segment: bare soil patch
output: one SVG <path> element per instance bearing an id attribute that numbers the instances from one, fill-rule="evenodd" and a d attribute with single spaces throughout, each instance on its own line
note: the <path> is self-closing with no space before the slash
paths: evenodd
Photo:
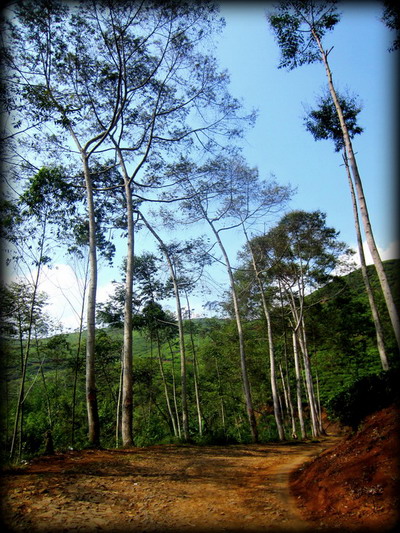
<path id="1" fill-rule="evenodd" d="M 156 446 L 126 450 L 76 451 L 36 459 L 24 468 L 11 472 L 4 472 L 1 487 L 3 525 L 10 531 L 48 532 L 69 531 L 113 531 L 171 532 L 190 531 L 314 531 L 313 527 L 298 515 L 288 489 L 288 474 L 295 467 L 338 441 L 330 437 L 319 443 L 217 446 Z"/>
<path id="2" fill-rule="evenodd" d="M 399 470 L 399 418 L 397 409 L 391 408 L 369 417 L 355 436 L 327 437 L 318 442 L 300 443 L 275 443 L 259 445 L 206 446 L 202 447 L 169 445 L 123 450 L 84 450 L 38 458 L 23 468 L 3 472 L 0 490 L 4 531 L 55 532 L 78 532 L 90 533 L 96 531 L 125 532 L 224 532 L 345 531 L 386 531 L 395 527 L 398 518 Z"/>
<path id="3" fill-rule="evenodd" d="M 339 443 L 291 474 L 290 479 L 291 490 L 305 520 L 314 522 L 318 528 L 326 528 L 343 531 L 398 531 L 400 502 L 400 454 L 400 421 L 398 408 L 393 406 L 367 417 L 356 435 L 348 436 Z"/>

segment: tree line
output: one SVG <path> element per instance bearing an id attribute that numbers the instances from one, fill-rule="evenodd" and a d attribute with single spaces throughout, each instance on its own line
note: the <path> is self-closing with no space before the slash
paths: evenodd
<path id="1" fill-rule="evenodd" d="M 134 444 L 134 372 L 135 277 L 146 276 L 153 260 L 135 255 L 135 233 L 145 228 L 153 237 L 169 271 L 169 290 L 176 302 L 175 317 L 153 319 L 154 330 L 148 335 L 161 346 L 166 324 L 178 331 L 180 400 L 170 398 L 160 350 L 158 360 L 171 427 L 185 442 L 190 439 L 188 393 L 187 325 L 183 317 L 182 299 L 188 297 L 218 249 L 227 274 L 240 370 L 241 391 L 252 442 L 259 441 L 257 418 L 253 404 L 243 312 L 237 276 L 223 238 L 226 231 L 240 228 L 246 237 L 245 268 L 254 297 L 261 298 L 269 355 L 269 380 L 275 420 L 280 440 L 286 438 L 281 396 L 278 391 L 274 333 L 270 315 L 278 304 L 291 333 L 298 423 L 291 402 L 290 382 L 279 367 L 291 417 L 292 436 L 306 436 L 303 413 L 302 378 L 305 384 L 313 437 L 324 432 L 312 374 L 305 323 L 305 299 L 308 292 L 327 283 L 347 251 L 333 228 L 326 227 L 324 213 L 289 212 L 266 234 L 257 237 L 250 233 L 257 223 L 275 220 L 285 210 L 294 192 L 289 185 L 280 185 L 274 176 L 262 180 L 256 168 L 249 168 L 237 144 L 254 121 L 255 113 L 247 113 L 229 91 L 229 76 L 219 68 L 212 53 L 213 39 L 223 26 L 214 3 L 98 2 L 77 4 L 23 1 L 7 9 L 3 22 L 3 83 L 2 102 L 9 116 L 4 135 L 3 179 L 4 183 L 2 237 L 8 247 L 8 260 L 26 274 L 31 273 L 27 319 L 11 332 L 20 338 L 20 377 L 9 456 L 14 457 L 23 422 L 23 406 L 27 398 L 26 379 L 34 345 L 40 346 L 35 314 L 42 304 L 38 289 L 41 269 L 51 261 L 53 246 L 61 246 L 85 263 L 87 274 L 81 316 L 80 340 L 85 329 L 85 391 L 89 445 L 100 446 L 101 424 L 98 396 L 98 316 L 105 318 L 112 305 L 96 314 L 97 285 L 99 256 L 111 262 L 115 251 L 113 237 L 120 235 L 127 242 L 123 278 L 118 295 L 121 312 L 117 318 L 123 329 L 116 428 L 124 447 Z M 281 67 L 290 68 L 317 61 L 325 67 L 329 90 L 306 120 L 306 127 L 316 139 L 331 138 L 337 151 L 342 150 L 352 197 L 357 235 L 361 236 L 360 218 L 370 249 L 395 336 L 400 343 L 398 312 L 374 239 L 352 144 L 353 137 L 362 131 L 356 122 L 359 107 L 355 101 L 336 93 L 322 37 L 341 20 L 335 2 L 317 3 L 311 2 L 282 2 L 267 17 L 282 53 Z M 389 361 L 381 321 L 370 284 L 359 236 L 359 253 L 374 321 L 382 369 L 389 369 Z M 193 227 L 200 222 L 209 230 L 210 240 L 202 238 L 185 242 L 166 242 L 161 228 Z M 156 280 L 148 278 L 152 293 L 138 307 L 149 312 L 158 310 L 156 293 L 166 290 Z M 199 431 L 203 427 L 199 381 L 200 370 L 195 355 L 192 363 Z M 27 287 L 14 286 L 4 288 L 14 308 Z M 74 395 L 78 394 L 78 378 L 82 347 L 78 341 L 74 378 Z M 385 14 L 387 24 L 394 17 L 389 7 Z M 105 369 L 103 379 L 113 383 Z"/>

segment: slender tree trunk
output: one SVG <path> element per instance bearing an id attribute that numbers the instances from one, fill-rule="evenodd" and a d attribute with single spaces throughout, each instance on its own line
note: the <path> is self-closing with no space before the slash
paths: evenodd
<path id="1" fill-rule="evenodd" d="M 287 365 L 287 360 L 286 362 L 286 370 L 287 382 L 287 386 L 289 405 L 290 414 L 292 430 L 292 438 L 297 439 L 297 435 L 295 419 L 294 410 L 291 393 L 291 389 L 289 381 L 289 375 Z"/>
<path id="2" fill-rule="evenodd" d="M 304 283 L 303 274 L 301 270 L 300 276 L 297 281 L 298 285 L 298 303 L 290 286 L 286 288 L 286 293 L 289 299 L 289 303 L 292 315 L 293 325 L 293 329 L 297 338 L 303 357 L 305 380 L 305 387 L 309 401 L 309 405 L 312 425 L 312 433 L 315 438 L 320 434 L 322 426 L 318 416 L 312 377 L 310 362 L 308 352 L 307 340 L 305 331 L 303 310 L 304 306 Z"/>
<path id="3" fill-rule="evenodd" d="M 275 364 L 275 356 L 274 352 L 272 332 L 270 315 L 264 294 L 265 293 L 261 292 L 262 301 L 264 312 L 265 317 L 267 322 L 267 328 L 269 348 L 270 370 L 270 375 L 271 389 L 273 401 L 275 419 L 277 426 L 280 441 L 285 439 L 284 430 L 282 420 L 282 412 L 279 407 L 278 398 Z M 262 283 L 260 281 L 260 289 L 262 292 L 263 288 Z"/>
<path id="4" fill-rule="evenodd" d="M 253 407 L 250 385 L 248 377 L 243 328 L 239 308 L 239 304 L 233 274 L 228 255 L 217 230 L 212 222 L 203 211 L 204 217 L 210 226 L 215 236 L 224 258 L 227 271 L 230 283 L 231 294 L 233 302 L 236 323 L 238 335 L 241 371 L 243 392 L 245 400 L 250 429 L 253 442 L 258 442 L 258 432 L 256 420 Z"/>
<path id="5" fill-rule="evenodd" d="M 164 392 L 166 400 L 167 408 L 170 419 L 172 424 L 174 435 L 177 438 L 178 434 L 175 417 L 172 409 L 169 396 L 167 383 L 164 370 L 161 351 L 160 342 L 159 336 L 157 331 L 157 349 L 160 371 L 164 388 Z"/>
<path id="6" fill-rule="evenodd" d="M 301 326 L 301 331 L 303 342 L 304 351 L 303 354 L 304 360 L 304 364 L 306 371 L 306 378 L 309 383 L 308 387 L 310 391 L 310 395 L 312 399 L 312 403 L 315 415 L 316 424 L 317 428 L 317 436 L 325 433 L 322 426 L 322 421 L 318 407 L 318 403 L 313 381 L 313 378 L 307 340 L 305 326 L 303 316 Z"/>
<path id="7" fill-rule="evenodd" d="M 72 402 L 71 429 L 71 447 L 74 447 L 75 441 L 75 425 L 76 403 L 76 398 L 77 386 L 79 367 L 79 362 L 81 353 L 83 329 L 84 311 L 86 296 L 86 292 L 88 280 L 89 260 L 88 260 L 86 265 L 84 283 L 82 298 L 82 303 L 80 315 L 79 331 L 78 338 L 77 348 L 75 362 L 74 374 L 73 389 Z"/>
<path id="8" fill-rule="evenodd" d="M 356 190 L 364 229 L 367 242 L 378 276 L 397 342 L 398 347 L 400 350 L 400 321 L 399 316 L 379 252 L 375 242 L 361 179 L 358 169 L 350 137 L 344 117 L 342 109 L 334 87 L 331 70 L 328 61 L 328 53 L 323 49 L 322 44 L 316 32 L 312 29 L 313 36 L 318 45 L 325 68 L 327 76 L 330 93 L 336 109 L 341 127 L 347 156 L 354 181 Z"/>
<path id="9" fill-rule="evenodd" d="M 96 382 L 95 377 L 95 321 L 97 285 L 97 250 L 96 227 L 93 190 L 92 183 L 87 156 L 82 152 L 82 158 L 87 197 L 89 226 L 89 269 L 90 273 L 88 289 L 87 314 L 87 330 L 86 353 L 86 395 L 88 422 L 88 436 L 89 444 L 94 447 L 100 447 L 100 427 L 98 411 Z"/>
<path id="10" fill-rule="evenodd" d="M 123 446 L 128 447 L 133 445 L 133 342 L 133 321 L 132 317 L 133 283 L 134 237 L 134 224 L 133 213 L 132 190 L 126 176 L 125 179 L 125 194 L 128 238 L 127 249 L 125 291 L 124 314 L 123 351 L 122 363 L 124 368 L 122 386 L 122 409 L 121 424 L 122 442 Z"/>
<path id="11" fill-rule="evenodd" d="M 292 399 L 289 375 L 288 360 L 287 345 L 288 347 L 287 328 L 286 323 L 284 315 L 283 304 L 282 287 L 280 281 L 279 283 L 280 306 L 281 310 L 281 320 L 284 333 L 284 355 L 285 367 L 287 379 L 287 387 L 289 404 L 290 408 L 290 412 L 292 427 L 292 438 L 297 440 L 297 434 L 295 418 L 294 409 Z"/>
<path id="12" fill-rule="evenodd" d="M 38 359 L 39 363 L 39 370 L 41 375 L 43 386 L 45 399 L 47 408 L 48 418 L 48 428 L 51 432 L 53 428 L 53 424 L 52 407 L 50 397 L 48 389 L 45 375 L 43 370 L 43 366 L 46 356 L 41 357 L 40 354 L 39 342 L 36 331 L 35 336 L 36 355 Z"/>
<path id="13" fill-rule="evenodd" d="M 183 437 L 185 441 L 189 441 L 189 425 L 188 414 L 187 391 L 186 355 L 184 339 L 184 331 L 183 326 L 182 313 L 179 290 L 172 262 L 170 262 L 170 269 L 174 288 L 176 304 L 176 308 L 178 323 L 180 354 L 181 382 L 182 420 Z"/>
<path id="14" fill-rule="evenodd" d="M 190 336 L 193 355 L 193 363 L 194 383 L 197 413 L 198 417 L 199 435 L 202 436 L 202 431 L 203 421 L 201 409 L 200 397 L 198 381 L 198 366 L 197 362 L 196 349 L 194 341 L 192 329 L 191 314 L 189 300 L 187 292 L 185 291 L 186 300 L 188 308 L 188 318 L 190 326 Z"/>
<path id="15" fill-rule="evenodd" d="M 171 354 L 171 365 L 172 379 L 173 395 L 174 405 L 176 416 L 178 435 L 180 439 L 182 434 L 181 430 L 180 419 L 180 418 L 178 406 L 177 401 L 176 385 L 175 374 L 175 370 L 174 355 L 172 347 L 169 341 L 170 352 Z"/>
<path id="16" fill-rule="evenodd" d="M 286 413 L 286 418 L 288 418 L 289 414 L 289 406 L 288 395 L 282 367 L 281 363 L 280 365 L 279 363 L 279 374 L 281 379 L 283 394 L 285 407 Z M 285 417 L 283 411 L 282 412 L 282 418 L 285 419 Z"/>
<path id="17" fill-rule="evenodd" d="M 42 263 L 47 222 L 46 217 L 45 217 L 43 222 L 42 235 L 40 242 L 39 257 L 36 277 L 34 282 L 32 298 L 29 313 L 28 332 L 26 344 L 21 363 L 22 363 L 22 370 L 20 386 L 15 417 L 13 434 L 10 452 L 10 460 L 14 456 L 18 430 L 20 426 L 19 459 L 21 459 L 22 449 L 23 417 L 24 392 L 27 368 L 29 356 L 32 337 L 32 332 L 34 316 L 34 309 L 36 304 L 36 300 Z"/>
<path id="18" fill-rule="evenodd" d="M 306 434 L 305 429 L 303 413 L 301 393 L 301 381 L 299 359 L 298 355 L 297 340 L 297 336 L 294 330 L 292 334 L 293 346 L 293 350 L 295 367 L 296 385 L 296 389 L 297 407 L 300 426 L 302 439 L 306 439 Z"/>
<path id="19" fill-rule="evenodd" d="M 325 434 L 326 436 L 326 433 L 322 426 L 322 406 L 321 408 L 320 394 L 319 383 L 318 372 L 316 368 L 316 382 L 317 396 L 316 396 L 318 412 L 318 416 L 320 421 L 320 426 L 321 434 Z"/>
<path id="20" fill-rule="evenodd" d="M 318 415 L 313 384 L 312 377 L 310 362 L 308 352 L 307 345 L 303 323 L 301 323 L 297 331 L 300 348 L 303 356 L 303 360 L 305 373 L 306 387 L 309 403 L 311 417 L 312 427 L 312 431 L 313 437 L 319 436 L 320 432 L 318 420 Z"/>
<path id="21" fill-rule="evenodd" d="M 275 358 L 271 322 L 270 315 L 265 295 L 263 284 L 259 274 L 254 254 L 246 231 L 243 224 L 243 228 L 247 243 L 252 259 L 252 264 L 259 288 L 264 314 L 266 320 L 269 351 L 270 373 L 270 380 L 274 411 L 274 414 L 279 436 L 279 440 L 284 440 L 285 438 L 284 430 L 282 420 L 282 411 L 279 404 L 278 397 L 275 364 Z"/>
<path id="22" fill-rule="evenodd" d="M 115 447 L 118 448 L 119 446 L 119 438 L 121 430 L 121 412 L 122 394 L 123 376 L 123 372 L 122 353 L 121 355 L 121 363 L 119 383 L 118 391 L 118 395 L 116 411 L 116 420 L 115 443 Z"/>
<path id="23" fill-rule="evenodd" d="M 369 279 L 363 246 L 362 242 L 360 225 L 357 206 L 357 202 L 353 184 L 345 150 L 343 156 L 346 169 L 351 194 L 353 211 L 356 233 L 358 249 L 360 259 L 362 276 L 364 281 L 366 291 L 374 323 L 377 340 L 377 345 L 382 367 L 384 370 L 388 370 L 389 366 L 386 353 L 384 341 L 383 331 L 373 292 Z"/>
<path id="24" fill-rule="evenodd" d="M 142 213 L 139 214 L 146 226 L 158 242 L 168 264 L 173 285 L 176 304 L 176 309 L 178 324 L 181 366 L 182 410 L 182 421 L 183 437 L 185 441 L 189 441 L 189 426 L 188 415 L 187 392 L 186 352 L 185 350 L 184 333 L 180 295 L 173 261 L 166 246 L 160 237 L 151 226 L 144 217 Z"/>
<path id="25" fill-rule="evenodd" d="M 223 399 L 222 387 L 219 369 L 218 361 L 216 357 L 214 358 L 215 362 L 217 374 L 218 382 L 218 387 L 220 399 L 221 411 L 221 418 L 224 435 L 226 438 L 226 422 L 225 409 Z"/>

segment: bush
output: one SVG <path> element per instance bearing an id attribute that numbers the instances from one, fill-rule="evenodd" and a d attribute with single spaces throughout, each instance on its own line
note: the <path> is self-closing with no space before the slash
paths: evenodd
<path id="1" fill-rule="evenodd" d="M 329 401 L 326 407 L 329 415 L 337 419 L 343 424 L 349 426 L 355 431 L 361 422 L 365 417 L 386 407 L 394 403 L 398 403 L 400 398 L 399 388 L 400 376 L 400 369 L 396 368 L 385 372 L 367 376 L 357 381 L 347 388 L 342 390 Z"/>

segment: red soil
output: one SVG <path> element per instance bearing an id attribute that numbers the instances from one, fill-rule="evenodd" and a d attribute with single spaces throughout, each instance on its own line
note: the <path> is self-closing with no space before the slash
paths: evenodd
<path id="1" fill-rule="evenodd" d="M 167 533 L 261 532 L 307 532 L 339 530 L 344 531 L 386 531 L 395 526 L 398 517 L 399 469 L 399 415 L 396 409 L 390 408 L 370 416 L 356 435 L 324 438 L 317 442 L 227 446 L 156 446 L 123 450 L 82 450 L 37 458 L 25 467 L 2 472 L 0 491 L 3 530 L 36 533 L 73 532 L 90 533 L 94 531 Z M 328 433 L 339 429 L 329 426 Z"/>
<path id="2" fill-rule="evenodd" d="M 290 487 L 304 518 L 315 523 L 316 527 L 355 531 L 384 531 L 393 530 L 399 523 L 400 486 L 399 477 L 399 427 L 399 410 L 392 406 L 368 417 L 356 434 L 348 436 L 337 445 L 324 452 L 319 456 L 291 474 L 290 479 Z"/>

